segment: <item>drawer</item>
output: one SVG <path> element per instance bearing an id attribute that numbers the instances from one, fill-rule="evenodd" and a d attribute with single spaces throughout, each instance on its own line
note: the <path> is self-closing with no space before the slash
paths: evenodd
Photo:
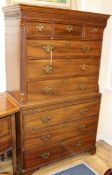
<path id="1" fill-rule="evenodd" d="M 23 113 L 23 125 L 24 131 L 26 130 L 30 130 L 34 128 L 37 128 L 48 127 L 52 125 L 55 125 L 60 124 L 65 122 L 69 122 L 75 120 L 83 118 L 87 118 L 89 115 L 91 119 L 92 114 L 93 115 L 98 115 L 99 111 L 100 103 L 100 98 L 96 98 L 95 100 L 81 104 L 74 105 L 70 105 L 63 107 L 59 107 L 55 109 L 47 110 L 43 109 L 43 111 L 41 111 L 41 109 L 37 108 L 33 108 L 29 110 L 24 110 Z M 39 111 L 40 109 L 40 112 L 37 111 Z"/>
<path id="2" fill-rule="evenodd" d="M 86 151 L 94 147 L 95 146 L 96 138 L 96 134 L 92 133 L 89 135 L 85 135 L 87 134 L 77 137 L 79 138 L 75 138 L 69 139 L 65 141 L 64 142 L 65 147 L 69 150 L 72 154 L 79 153 Z"/>
<path id="3" fill-rule="evenodd" d="M 78 39 L 81 39 L 83 34 L 83 30 L 82 26 L 80 26 L 72 24 L 54 24 L 54 38 L 58 38 L 61 39 L 59 38 L 64 39 L 62 38 L 67 39 L 76 39 L 74 38 Z"/>
<path id="4" fill-rule="evenodd" d="M 24 150 L 29 150 L 36 147 L 42 147 L 42 146 L 51 144 L 57 142 L 63 141 L 63 140 L 78 136 L 79 135 L 91 132 L 94 132 L 96 134 L 97 125 L 98 117 L 96 116 L 92 116 L 94 117 L 79 120 L 66 123 L 49 127 L 41 128 L 39 129 L 33 128 L 32 131 L 30 131 L 24 132 Z"/>
<path id="5" fill-rule="evenodd" d="M 36 22 L 28 22 L 26 26 L 27 36 L 29 38 L 35 38 L 33 39 L 38 38 L 42 38 L 40 37 L 47 38 L 51 38 L 53 29 L 52 28 L 52 24 L 50 23 Z"/>
<path id="6" fill-rule="evenodd" d="M 37 147 L 39 148 L 35 150 L 34 149 L 31 151 L 24 152 L 23 158 L 24 162 L 24 169 L 26 169 L 33 168 L 31 169 L 38 167 L 42 167 L 40 166 L 46 165 L 53 162 L 64 158 L 65 156 L 66 158 L 69 154 L 69 153 L 65 147 L 64 148 L 63 144 L 59 143 L 61 144 L 57 144 L 50 146 L 46 147 L 45 145 L 44 149 L 42 148 Z"/>
<path id="7" fill-rule="evenodd" d="M 26 77 L 27 75 L 27 80 L 32 80 L 47 79 L 57 77 L 57 78 L 69 76 L 79 76 L 94 75 L 98 76 L 99 68 L 99 59 L 54 59 L 51 66 L 50 64 L 49 66 L 49 60 L 45 59 L 43 60 L 28 60 L 27 66 L 27 70 Z"/>
<path id="8" fill-rule="evenodd" d="M 53 58 L 61 58 L 59 59 L 66 58 L 79 58 L 84 57 L 82 58 L 93 57 L 99 57 L 101 53 L 101 42 L 99 41 L 74 41 L 50 40 L 37 40 L 39 41 L 33 40 L 27 40 L 27 53 L 28 59 L 44 59 L 46 58 L 50 60 L 51 54 L 52 53 Z"/>
<path id="9" fill-rule="evenodd" d="M 11 117 L 10 116 L 5 118 L 0 119 L 0 151 L 1 153 L 5 151 L 11 147 L 12 146 L 11 133 Z"/>
<path id="10" fill-rule="evenodd" d="M 93 27 L 87 26 L 84 27 L 85 39 L 90 40 L 98 40 L 102 39 L 103 35 L 103 27 L 91 26 Z"/>
<path id="11" fill-rule="evenodd" d="M 30 101 L 38 101 L 36 100 L 44 101 L 49 102 L 47 101 L 62 99 L 67 99 L 67 97 L 71 97 L 72 99 L 73 95 L 78 96 L 84 95 L 86 93 L 90 94 L 91 93 L 98 93 L 97 77 L 82 77 L 80 78 L 66 78 L 64 79 L 48 80 L 32 82 L 27 82 L 27 100 Z"/>

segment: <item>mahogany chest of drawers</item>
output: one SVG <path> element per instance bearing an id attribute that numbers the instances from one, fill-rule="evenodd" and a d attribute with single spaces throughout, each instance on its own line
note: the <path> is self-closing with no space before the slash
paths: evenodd
<path id="1" fill-rule="evenodd" d="M 6 59 L 7 81 L 7 90 L 18 103 L 20 107 L 20 113 L 17 114 L 16 122 L 17 130 L 17 172 L 27 175 L 32 173 L 39 168 L 55 161 L 83 152 L 88 152 L 95 153 L 95 144 L 100 102 L 100 97 L 98 83 L 98 78 L 101 52 L 103 32 L 106 25 L 107 20 L 109 16 L 105 15 L 67 10 L 18 4 L 10 7 L 4 8 L 5 15 L 6 37 Z"/>

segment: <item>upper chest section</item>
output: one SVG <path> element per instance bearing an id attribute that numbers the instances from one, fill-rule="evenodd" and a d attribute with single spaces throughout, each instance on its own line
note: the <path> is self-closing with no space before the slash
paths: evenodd
<path id="1" fill-rule="evenodd" d="M 91 40 L 98 40 L 102 39 L 103 30 L 106 25 L 107 21 L 109 17 L 108 15 L 99 14 L 86 12 L 82 12 L 78 11 L 61 9 L 55 8 L 43 7 L 27 5 L 21 4 L 17 4 L 19 5 L 16 5 L 4 8 L 5 15 L 6 19 L 12 18 L 15 19 L 20 19 L 20 25 L 25 27 L 26 35 L 28 38 L 32 38 L 36 39 L 39 38 L 60 39 L 69 39 L 74 40 L 72 39 Z"/>

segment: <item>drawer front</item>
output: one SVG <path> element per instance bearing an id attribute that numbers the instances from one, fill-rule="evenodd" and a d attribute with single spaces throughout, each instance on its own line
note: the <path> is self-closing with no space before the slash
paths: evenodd
<path id="1" fill-rule="evenodd" d="M 61 39 L 59 38 L 73 39 L 78 38 L 76 39 L 81 39 L 83 34 L 83 30 L 82 26 L 75 25 L 71 24 L 54 24 L 54 38 L 58 38 Z"/>
<path id="2" fill-rule="evenodd" d="M 68 156 L 69 154 L 69 153 L 65 147 L 64 148 L 63 144 L 59 143 L 61 144 L 57 144 L 52 146 L 44 147 L 44 149 L 40 149 L 38 146 L 39 149 L 30 151 L 24 152 L 24 158 L 23 156 L 24 162 L 24 169 L 39 167 L 43 165 L 45 165 L 58 160 L 63 159 L 63 158 Z"/>
<path id="3" fill-rule="evenodd" d="M 85 35 L 85 39 L 90 40 L 98 40 L 102 39 L 103 35 L 103 27 L 99 27 L 95 26 L 91 27 L 89 26 L 85 26 L 84 29 Z"/>
<path id="4" fill-rule="evenodd" d="M 99 98 L 93 101 L 88 102 L 81 104 L 63 107 L 55 109 L 47 110 L 42 111 L 44 112 L 38 112 L 39 109 L 38 108 L 36 109 L 27 110 L 23 111 L 23 123 L 24 131 L 34 129 L 32 128 L 37 128 L 48 127 L 52 125 L 55 125 L 60 124 L 65 122 L 69 122 L 75 120 L 83 118 L 87 118 L 89 115 L 91 119 L 92 114 L 93 115 L 98 115 L 99 111 L 100 104 L 100 100 Z"/>
<path id="5" fill-rule="evenodd" d="M 54 80 L 48 80 L 32 82 L 27 82 L 27 100 L 30 101 L 38 101 L 36 100 L 47 101 L 45 102 L 58 99 L 67 99 L 67 96 L 72 97 L 73 97 L 73 95 L 81 97 L 80 96 L 86 93 L 97 93 L 98 91 L 97 78 L 95 77 L 82 77 L 80 78 L 69 78 Z"/>
<path id="6" fill-rule="evenodd" d="M 39 129 L 35 129 L 34 127 L 33 131 L 28 131 L 24 133 L 24 150 L 29 150 L 38 146 L 39 147 L 40 147 L 46 144 L 51 144 L 57 142 L 63 141 L 63 140 L 78 136 L 79 135 L 84 134 L 90 132 L 94 132 L 96 135 L 97 124 L 97 120 L 98 120 L 97 116 L 93 116 L 93 117 L 85 119 L 74 121 L 68 123 L 60 124 L 62 125 L 53 126 Z"/>
<path id="7" fill-rule="evenodd" d="M 93 147 L 95 146 L 96 139 L 96 135 L 92 133 L 93 134 L 87 135 L 89 136 L 85 135 L 81 137 L 80 136 L 77 138 L 70 139 L 65 141 L 64 144 L 67 149 L 72 153 L 75 154 L 73 153 L 78 153 L 88 150 Z"/>
<path id="8" fill-rule="evenodd" d="M 65 157 L 69 157 L 67 156 L 72 155 L 79 153 L 80 152 L 87 151 L 92 148 L 94 147 L 95 143 L 95 135 L 92 133 L 91 133 L 87 135 L 86 134 L 78 136 L 78 137 L 60 142 L 57 144 L 51 144 L 50 146 L 42 147 L 37 150 L 29 151 L 24 152 L 24 168 L 31 168 L 40 167 L 47 164 L 57 160 L 62 159 Z"/>
<path id="9" fill-rule="evenodd" d="M 30 37 L 35 39 L 36 37 L 39 38 L 43 37 L 46 38 L 51 38 L 52 34 L 52 29 L 53 31 L 52 26 L 52 24 L 48 23 L 34 22 L 29 22 L 28 24 L 27 22 L 26 29 L 27 33 L 27 37 L 30 38 Z"/>
<path id="10" fill-rule="evenodd" d="M 74 76 L 93 75 L 98 76 L 99 68 L 99 59 L 54 59 L 51 66 L 49 65 L 50 61 L 50 60 L 45 59 L 43 60 L 29 60 L 27 66 L 27 80 L 32 80 L 47 79 L 55 77 L 59 78 L 61 77 L 70 76 Z"/>
<path id="11" fill-rule="evenodd" d="M 39 41 L 33 40 L 27 40 L 27 53 L 28 59 L 46 59 L 44 58 L 50 59 L 52 53 L 53 58 L 61 58 L 59 59 L 66 58 L 79 58 L 84 57 L 82 58 L 93 57 L 99 57 L 101 53 L 101 42 L 99 41 L 68 41 L 50 40 L 37 40 Z"/>
<path id="12" fill-rule="evenodd" d="M 0 119 L 0 152 L 2 152 L 6 151 L 6 149 L 10 148 L 12 146 L 11 135 L 11 117 L 10 116 L 5 118 Z"/>

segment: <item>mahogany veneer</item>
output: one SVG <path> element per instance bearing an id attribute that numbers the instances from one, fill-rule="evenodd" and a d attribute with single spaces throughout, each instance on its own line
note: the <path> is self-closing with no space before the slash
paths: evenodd
<path id="1" fill-rule="evenodd" d="M 95 152 L 95 144 L 99 111 L 100 101 L 100 97 L 98 83 L 98 79 L 103 32 L 109 17 L 108 15 L 98 14 L 52 8 L 20 4 L 4 8 L 6 33 L 6 55 L 7 89 L 9 94 L 16 100 L 20 107 L 20 112 L 16 114 L 17 150 L 17 173 L 26 175 L 31 174 L 37 169 L 50 163 L 79 153 L 88 151 L 94 154 Z"/>

